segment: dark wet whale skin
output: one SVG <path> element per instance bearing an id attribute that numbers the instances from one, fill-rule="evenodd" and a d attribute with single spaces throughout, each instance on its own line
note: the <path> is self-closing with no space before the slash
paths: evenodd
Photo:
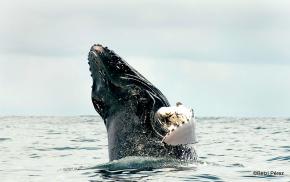
<path id="1" fill-rule="evenodd" d="M 90 67 L 91 75 L 93 79 L 92 94 L 92 101 L 96 110 L 103 119 L 107 128 L 108 136 L 109 155 L 110 161 L 122 158 L 128 156 L 143 156 L 164 157 L 188 161 L 196 160 L 195 150 L 191 146 L 185 145 L 171 146 L 161 142 L 161 138 L 151 126 L 155 121 L 155 113 L 161 106 L 169 106 L 169 102 L 163 94 L 146 79 L 120 57 L 112 51 L 107 48 L 100 45 L 93 45 L 89 53 L 88 59 Z"/>

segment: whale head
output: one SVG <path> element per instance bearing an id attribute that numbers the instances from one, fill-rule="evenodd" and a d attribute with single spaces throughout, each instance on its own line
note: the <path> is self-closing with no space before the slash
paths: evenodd
<path id="1" fill-rule="evenodd" d="M 103 119 L 107 128 L 109 156 L 110 160 L 114 160 L 129 156 L 144 156 L 167 157 L 190 160 L 195 159 L 195 150 L 187 144 L 194 142 L 194 126 L 192 112 L 186 108 L 183 110 L 179 103 L 176 108 L 171 107 L 165 96 L 152 84 L 118 55 L 106 47 L 96 44 L 91 47 L 88 57 L 93 84 L 92 87 L 91 98 L 95 109 Z"/>
<path id="2" fill-rule="evenodd" d="M 154 117 L 155 112 L 161 107 L 169 106 L 169 102 L 163 94 L 145 78 L 125 61 L 113 51 L 99 44 L 96 44 L 91 47 L 88 57 L 92 79 L 93 79 L 92 91 L 91 96 L 93 104 L 96 110 L 106 123 L 106 118 L 119 110 L 126 109 L 130 110 L 130 112 L 135 112 L 141 122 L 145 123 Z"/>

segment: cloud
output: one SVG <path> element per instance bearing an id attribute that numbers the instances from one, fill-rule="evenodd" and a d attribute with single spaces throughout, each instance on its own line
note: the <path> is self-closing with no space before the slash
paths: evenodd
<path id="1" fill-rule="evenodd" d="M 6 6 L 1 7 L 4 11 L 1 23 L 1 36 L 0 51 L 11 54 L 23 54 L 45 56 L 79 56 L 85 53 L 92 43 L 99 42 L 114 48 L 129 56 L 185 59 L 209 61 L 213 62 L 248 63 L 271 63 L 275 64 L 284 63 L 289 63 L 288 47 L 290 46 L 289 34 L 290 30 L 290 14 L 287 7 L 288 1 L 237 1 L 233 2 L 224 0 L 219 2 L 205 1 L 168 1 L 164 3 L 157 3 L 153 1 L 138 1 L 138 3 L 127 1 L 118 2 L 114 1 L 38 1 L 30 0 L 26 1 L 12 0 Z"/>
<path id="2" fill-rule="evenodd" d="M 182 101 L 185 104 L 194 108 L 197 116 L 287 116 L 290 100 L 290 79 L 289 66 L 266 64 L 262 65 L 258 64 L 240 64 L 192 62 L 191 60 L 173 60 L 150 58 L 126 57 L 126 60 L 146 77 L 164 93 L 172 104 L 178 101 Z M 89 75 L 88 67 L 86 57 L 62 58 L 33 56 L 27 57 L 24 62 L 21 57 L 13 56 L 15 57 L 1 57 L 1 64 L 0 71 L 1 75 L 0 79 L 1 87 L 0 93 L 1 111 L 1 115 L 9 114 L 54 115 L 63 115 L 96 114 L 90 100 L 91 79 Z"/>
<path id="3" fill-rule="evenodd" d="M 17 0 L 1 1 L 0 12 L 0 104 L 1 114 L 94 114 L 90 99 L 90 88 L 91 82 L 86 61 L 89 48 L 94 43 L 101 43 L 113 49 L 132 64 L 168 96 L 171 103 L 182 101 L 195 108 L 198 115 L 209 116 L 218 115 L 241 116 L 287 116 L 290 101 L 289 74 L 290 20 L 289 1 L 284 0 L 278 1 L 270 0 L 244 1 L 240 0 L 234 1 L 223 0 L 215 2 L 209 0 L 183 1 L 170 0 L 165 2 L 147 1 L 93 1 L 87 0 L 81 1 L 29 0 L 25 1 Z"/>
<path id="4" fill-rule="evenodd" d="M 93 109 L 91 105 L 90 97 L 91 81 L 87 63 L 86 57 L 79 57 L 67 59 L 65 58 L 45 57 L 34 56 L 26 58 L 24 62 L 21 57 L 6 57 L 5 61 L 1 61 L 2 66 L 0 67 L 1 77 L 0 81 L 1 85 L 0 96 L 0 102 L 2 103 L 0 107 L 1 114 L 24 114 L 65 115 L 69 115 L 93 113 Z"/>
<path id="5" fill-rule="evenodd" d="M 285 116 L 289 116 L 287 112 L 290 101 L 290 79 L 289 66 L 266 64 L 262 65 L 258 64 L 245 64 L 213 63 L 193 62 L 190 60 L 165 60 L 128 58 L 129 62 L 135 67 L 157 86 L 168 97 L 171 104 L 175 104 L 175 102 L 180 101 L 192 107 L 196 110 L 196 114 L 200 116 Z"/>

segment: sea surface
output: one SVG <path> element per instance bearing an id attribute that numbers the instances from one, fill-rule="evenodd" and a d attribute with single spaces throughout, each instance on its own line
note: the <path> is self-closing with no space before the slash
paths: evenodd
<path id="1" fill-rule="evenodd" d="M 210 181 L 290 181 L 290 118 L 213 118 L 197 118 L 197 135 L 199 143 L 195 146 L 199 157 L 197 162 L 193 164 L 179 164 L 164 159 L 140 157 L 129 157 L 121 160 L 108 163 L 107 134 L 103 122 L 99 116 L 46 117 L 31 116 L 29 117 L 17 116 L 1 117 L 0 118 L 0 182 L 39 181 L 74 181 L 78 182 L 87 181 Z M 281 172 L 280 175 L 271 174 L 271 171 Z"/>

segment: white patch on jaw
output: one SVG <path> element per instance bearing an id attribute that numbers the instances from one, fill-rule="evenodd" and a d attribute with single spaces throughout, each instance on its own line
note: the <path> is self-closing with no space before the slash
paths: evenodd
<path id="1" fill-rule="evenodd" d="M 181 104 L 176 105 L 178 106 L 168 107 L 162 107 L 158 110 L 156 114 L 158 118 L 158 119 L 167 121 L 167 128 L 169 131 L 164 137 L 162 141 L 168 144 L 173 145 L 186 144 L 190 144 L 197 143 L 195 131 L 195 121 L 193 113 L 193 109 L 187 108 Z"/>
<path id="2" fill-rule="evenodd" d="M 173 145 L 188 144 L 192 144 L 197 143 L 195 131 L 195 122 L 193 117 L 191 120 L 185 123 L 178 126 L 173 129 L 165 136 L 164 137 L 162 141 L 168 144 Z"/>

